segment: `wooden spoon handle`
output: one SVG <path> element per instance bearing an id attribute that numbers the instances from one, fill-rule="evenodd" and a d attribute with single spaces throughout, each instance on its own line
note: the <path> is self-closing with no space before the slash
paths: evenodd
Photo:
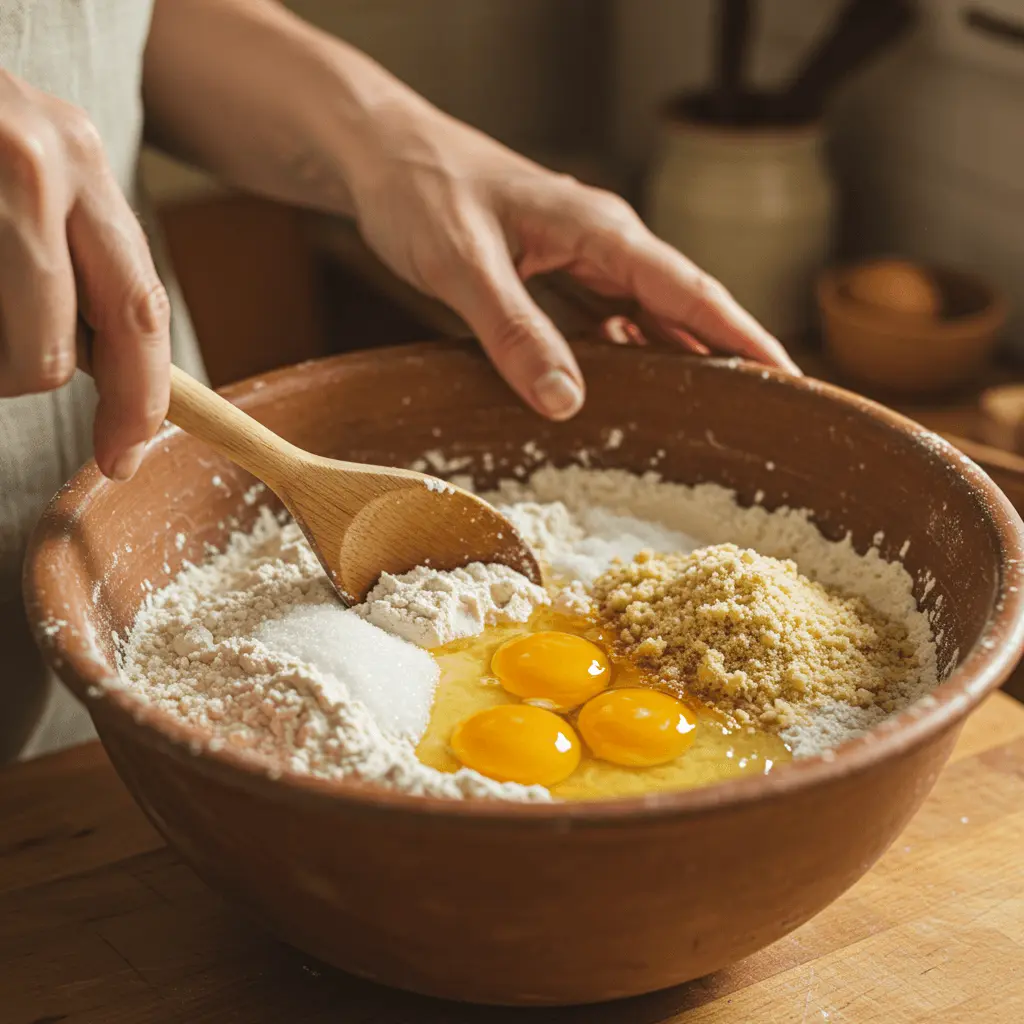
<path id="1" fill-rule="evenodd" d="M 171 366 L 171 392 L 168 419 L 190 435 L 204 442 L 273 488 L 287 479 L 302 455 L 300 451 L 219 395 L 177 367 Z"/>
<path id="2" fill-rule="evenodd" d="M 737 116 L 736 108 L 743 86 L 744 66 L 751 19 L 750 0 L 719 0 L 718 79 L 718 98 L 719 113 L 727 122 Z"/>
<path id="3" fill-rule="evenodd" d="M 168 419 L 182 430 L 207 444 L 277 491 L 282 481 L 287 481 L 297 464 L 306 454 L 286 441 L 172 363 Z M 78 366 L 91 376 L 92 329 L 80 319 L 77 334 Z"/>

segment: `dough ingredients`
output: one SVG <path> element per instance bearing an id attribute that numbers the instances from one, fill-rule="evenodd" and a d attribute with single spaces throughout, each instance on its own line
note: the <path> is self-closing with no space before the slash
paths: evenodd
<path id="1" fill-rule="evenodd" d="M 489 498 L 513 519 L 549 570 L 549 593 L 505 567 L 473 565 L 449 574 L 421 567 L 400 577 L 385 576 L 358 609 L 342 609 L 297 527 L 264 509 L 251 533 L 233 535 L 226 549 L 202 565 L 187 567 L 171 584 L 147 598 L 129 634 L 119 640 L 120 683 L 140 699 L 196 726 L 212 750 L 227 745 L 251 754 L 271 772 L 296 771 L 333 779 L 353 777 L 411 793 L 453 798 L 552 799 L 544 786 L 496 782 L 470 770 L 442 771 L 419 762 L 414 750 L 426 727 L 438 677 L 427 649 L 507 623 L 521 623 L 551 601 L 554 610 L 577 615 L 605 610 L 621 619 L 623 643 L 677 671 L 679 683 L 692 668 L 685 644 L 704 645 L 695 666 L 705 699 L 727 703 L 736 717 L 774 725 L 797 757 L 822 752 L 860 733 L 929 691 L 940 675 L 930 625 L 913 598 L 913 581 L 901 564 L 886 562 L 875 549 L 859 555 L 848 541 L 830 542 L 818 532 L 806 511 L 739 506 L 731 492 L 715 485 L 683 486 L 645 475 L 575 468 L 540 468 L 528 481 L 505 481 Z M 769 673 L 760 681 L 728 642 L 702 626 L 675 586 L 691 565 L 707 576 L 701 607 L 723 602 L 721 613 L 755 627 Z M 826 648 L 850 657 L 848 683 L 868 664 L 866 628 L 900 652 L 898 660 L 875 666 L 889 681 L 869 673 L 853 688 L 829 684 L 814 674 L 824 665 L 840 673 L 840 661 L 821 660 L 798 635 L 800 622 L 822 630 Z M 731 577 L 732 597 L 714 596 L 722 572 Z M 798 700 L 801 677 L 810 700 Z M 839 626 L 824 613 L 839 609 Z"/>

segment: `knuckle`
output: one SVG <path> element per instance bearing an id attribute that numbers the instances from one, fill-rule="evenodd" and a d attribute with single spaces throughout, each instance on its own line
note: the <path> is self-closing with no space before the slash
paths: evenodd
<path id="1" fill-rule="evenodd" d="M 446 293 L 466 284 L 477 284 L 485 274 L 484 269 L 488 258 L 486 247 L 480 238 L 471 232 L 456 230 L 443 243 L 426 246 L 418 256 L 416 262 L 420 277 L 437 293 Z"/>
<path id="2" fill-rule="evenodd" d="M 718 305 L 730 298 L 728 290 L 717 279 L 702 271 L 698 271 L 695 278 L 693 290 L 694 305 L 704 308 Z"/>
<path id="3" fill-rule="evenodd" d="M 147 440 L 157 432 L 165 420 L 168 410 L 168 402 L 164 399 L 149 396 L 140 409 L 139 419 L 144 428 L 144 435 Z"/>
<path id="4" fill-rule="evenodd" d="M 88 115 L 80 108 L 69 105 L 65 105 L 61 113 L 61 134 L 67 153 L 74 162 L 92 166 L 105 160 L 104 145 L 98 129 Z"/>
<path id="5" fill-rule="evenodd" d="M 144 339 L 160 339 L 168 331 L 171 314 L 171 302 L 167 291 L 162 283 L 156 282 L 144 290 L 137 291 L 129 297 L 124 311 L 125 323 L 127 328 Z"/>
<path id="6" fill-rule="evenodd" d="M 171 303 L 165 287 L 158 281 L 152 285 L 141 280 L 130 282 L 121 295 L 92 303 L 90 307 L 90 318 L 97 332 L 131 339 L 134 344 L 162 344 L 166 338 L 169 328 L 171 313 Z"/>
<path id="7" fill-rule="evenodd" d="M 591 189 L 589 195 L 590 203 L 600 219 L 609 227 L 621 230 L 625 229 L 632 230 L 640 225 L 640 218 L 630 203 L 621 196 L 614 193 L 599 189 Z"/>
<path id="8" fill-rule="evenodd" d="M 520 354 L 533 348 L 537 337 L 535 319 L 525 312 L 506 314 L 497 325 L 490 342 L 494 352 L 499 358 L 513 360 Z"/>
<path id="9" fill-rule="evenodd" d="M 471 228 L 466 228 L 459 231 L 452 241 L 451 253 L 449 258 L 450 262 L 480 273 L 489 261 L 492 248 L 488 240 L 483 237 L 480 232 Z"/>
<path id="10" fill-rule="evenodd" d="M 30 118 L 8 128 L 0 134 L 0 158 L 11 186 L 23 197 L 31 201 L 34 206 L 40 204 L 45 194 L 46 184 L 52 163 L 50 157 L 53 150 L 54 133 L 48 122 L 37 118 Z"/>
<path id="11" fill-rule="evenodd" d="M 414 272 L 414 278 L 432 291 L 441 292 L 444 286 L 445 282 L 449 281 L 456 268 L 456 262 L 453 254 L 446 248 L 434 245 L 428 245 L 414 253 L 411 261 Z"/>
<path id="12" fill-rule="evenodd" d="M 730 293 L 717 279 L 697 268 L 687 286 L 688 298 L 681 303 L 680 312 L 685 319 L 695 323 L 701 321 L 704 317 L 729 304 L 731 297 Z"/>

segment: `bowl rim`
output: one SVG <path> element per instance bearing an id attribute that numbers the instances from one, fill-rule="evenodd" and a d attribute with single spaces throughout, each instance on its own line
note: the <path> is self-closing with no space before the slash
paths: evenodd
<path id="1" fill-rule="evenodd" d="M 825 268 L 818 274 L 816 289 L 820 307 L 826 316 L 840 316 L 848 323 L 881 334 L 885 334 L 898 341 L 918 343 L 940 341 L 975 342 L 978 335 L 1001 330 L 1009 316 L 1009 298 L 1001 288 L 977 274 L 947 264 L 901 260 L 958 277 L 978 287 L 986 296 L 985 305 L 977 311 L 952 318 L 928 320 L 921 323 L 857 301 L 843 293 L 843 285 L 851 273 L 863 267 L 891 261 L 884 256 Z"/>
<path id="2" fill-rule="evenodd" d="M 684 790 L 589 801 L 518 802 L 417 796 L 357 780 L 328 780 L 289 770 L 275 771 L 225 747 L 211 750 L 204 732 L 134 698 L 110 672 L 93 639 L 72 630 L 47 628 L 61 612 L 46 596 L 60 593 L 56 559 L 42 557 L 47 548 L 70 542 L 46 529 L 50 519 L 77 514 L 92 492 L 111 486 L 91 460 L 59 490 L 46 508 L 29 541 L 24 566 L 24 600 L 36 641 L 49 665 L 96 718 L 137 734 L 143 743 L 234 786 L 258 792 L 264 798 L 324 806 L 343 804 L 367 814 L 408 814 L 469 824 L 514 823 L 556 828 L 597 827 L 728 811 L 752 802 L 775 800 L 804 789 L 869 770 L 889 759 L 906 755 L 955 726 L 1010 674 L 1024 650 L 1024 523 L 1007 497 L 976 463 L 939 435 L 879 403 L 836 386 L 734 358 L 701 358 L 672 353 L 670 358 L 692 360 L 799 390 L 820 394 L 913 439 L 964 478 L 988 513 L 1002 554 L 995 611 L 966 657 L 926 700 L 891 717 L 869 733 L 823 754 L 787 762 L 785 770 Z M 431 341 L 336 355 L 300 363 L 246 379 L 221 390 L 230 399 L 239 400 L 295 383 L 295 370 L 313 365 L 353 364 L 386 356 L 424 359 L 438 353 L 473 350 L 476 359 L 485 360 L 473 341 Z M 573 343 L 580 350 L 620 351 L 602 343 Z M 158 440 L 181 432 L 166 424 Z"/>

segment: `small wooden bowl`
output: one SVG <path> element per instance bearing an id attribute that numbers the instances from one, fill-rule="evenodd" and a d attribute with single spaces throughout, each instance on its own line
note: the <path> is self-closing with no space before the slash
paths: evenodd
<path id="1" fill-rule="evenodd" d="M 826 347 L 835 365 L 850 381 L 891 395 L 921 396 L 949 391 L 970 383 L 989 360 L 1008 315 L 1008 301 L 1002 293 L 976 275 L 937 267 L 928 268 L 942 295 L 944 312 L 940 318 L 918 317 L 884 310 L 850 298 L 846 286 L 856 267 L 830 268 L 820 275 L 817 289 Z"/>
<path id="2" fill-rule="evenodd" d="M 90 463 L 60 492 L 41 519 L 26 561 L 26 607 L 47 660 L 89 709 L 112 762 L 139 803 L 174 848 L 211 885 L 233 897 L 281 937 L 329 964 L 384 983 L 463 1001 L 533 1005 L 592 1002 L 648 992 L 706 975 L 770 944 L 816 914 L 861 877 L 893 841 L 928 794 L 969 712 L 1007 677 L 1024 647 L 1024 523 L 990 479 L 952 446 L 901 416 L 839 389 L 751 365 L 603 345 L 576 347 L 589 386 L 586 407 L 566 424 L 545 422 L 521 404 L 473 346 L 450 343 L 356 353 L 279 371 L 228 389 L 227 396 L 292 442 L 324 455 L 400 466 L 435 447 L 466 461 L 483 486 L 535 464 L 538 447 L 556 465 L 573 464 L 585 449 L 595 465 L 645 472 L 659 450 L 658 472 L 679 482 L 714 481 L 737 490 L 741 501 L 810 508 L 823 533 L 865 551 L 880 539 L 883 557 L 903 560 L 938 631 L 940 660 L 957 666 L 931 699 L 825 757 L 807 759 L 766 775 L 688 791 L 606 801 L 539 805 L 429 799 L 350 781 L 330 782 L 287 771 L 278 777 L 233 749 L 211 749 L 203 733 L 118 689 L 112 632 L 129 628 L 148 592 L 226 541 L 231 521 L 250 524 L 259 509 L 245 500 L 253 479 L 177 429 L 162 431 L 132 483 L 111 484 Z M 623 431 L 622 444 L 608 446 L 611 430 Z"/>

